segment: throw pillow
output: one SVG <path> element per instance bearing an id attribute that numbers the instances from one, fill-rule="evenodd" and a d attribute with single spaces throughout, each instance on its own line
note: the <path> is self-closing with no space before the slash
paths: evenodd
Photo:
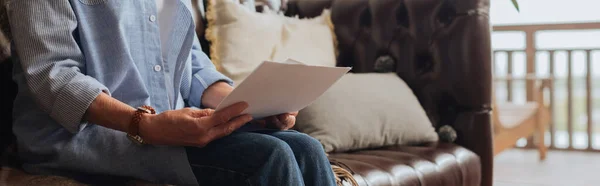
<path id="1" fill-rule="evenodd" d="M 210 0 L 207 8 L 208 27 L 206 37 L 211 43 L 210 54 L 212 60 L 220 71 L 234 80 L 238 84 L 253 71 L 261 62 L 266 61 L 282 62 L 289 58 L 302 62 L 308 65 L 335 66 L 336 62 L 333 27 L 330 20 L 330 14 L 328 10 L 324 11 L 322 15 L 311 19 L 301 19 L 293 17 L 289 17 L 267 10 L 262 13 L 254 12 L 233 0 Z"/>
<path id="2" fill-rule="evenodd" d="M 437 141 L 438 137 L 424 110 L 408 85 L 394 73 L 381 73 L 355 74 L 349 73 L 343 77 L 323 95 L 308 107 L 300 111 L 296 124 L 295 129 L 308 134 L 321 142 L 327 152 L 340 152 L 381 147 L 395 145 L 409 145 Z"/>

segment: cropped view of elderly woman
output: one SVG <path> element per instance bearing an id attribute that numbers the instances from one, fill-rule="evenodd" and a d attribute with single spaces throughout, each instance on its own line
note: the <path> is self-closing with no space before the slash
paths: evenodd
<path id="1" fill-rule="evenodd" d="M 101 183 L 116 178 L 128 178 L 160 183 L 183 185 L 313 185 L 325 186 L 336 184 L 332 168 L 320 143 L 308 135 L 288 129 L 294 126 L 297 112 L 271 116 L 251 123 L 263 124 L 264 131 L 242 132 L 237 129 L 252 121 L 252 116 L 240 114 L 248 107 L 248 103 L 240 102 L 217 112 L 213 110 L 232 90 L 233 80 L 218 72 L 202 49 L 196 34 L 191 0 L 9 0 L 8 16 L 13 42 L 14 79 L 19 89 L 15 101 L 13 130 L 18 142 L 19 156 L 26 171 L 33 174 L 65 176 L 86 183 Z"/>

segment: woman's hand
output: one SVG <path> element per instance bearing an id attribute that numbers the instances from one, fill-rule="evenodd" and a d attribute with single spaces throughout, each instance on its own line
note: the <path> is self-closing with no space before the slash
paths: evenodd
<path id="1" fill-rule="evenodd" d="M 202 105 L 209 108 L 216 108 L 219 103 L 228 95 L 232 92 L 233 88 L 228 84 L 224 82 L 217 82 L 207 88 L 204 93 L 202 99 Z M 250 122 L 254 125 L 257 125 L 261 127 L 274 129 L 285 130 L 292 128 L 295 124 L 296 118 L 299 112 L 292 112 L 268 117 L 263 119 L 257 120 Z"/>
<path id="2" fill-rule="evenodd" d="M 140 122 L 140 135 L 148 144 L 163 145 L 197 146 L 202 147 L 214 140 L 228 135 L 243 125 L 252 120 L 251 115 L 240 115 L 248 107 L 248 103 L 237 103 L 218 112 L 216 112 L 211 109 L 203 109 L 203 110 L 187 108 L 171 111 L 167 111 L 157 115 L 145 115 Z"/>
<path id="3" fill-rule="evenodd" d="M 292 112 L 288 113 L 281 114 L 274 116 L 270 116 L 263 119 L 257 120 L 252 121 L 252 124 L 260 126 L 266 128 L 283 130 L 287 130 L 291 128 L 295 125 L 296 117 L 298 114 L 298 112 Z"/>

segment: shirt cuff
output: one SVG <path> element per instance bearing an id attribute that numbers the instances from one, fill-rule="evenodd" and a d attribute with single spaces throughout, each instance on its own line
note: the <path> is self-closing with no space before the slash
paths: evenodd
<path id="1" fill-rule="evenodd" d="M 210 68 L 206 68 L 199 71 L 193 75 L 190 94 L 189 98 L 189 102 L 190 106 L 201 107 L 201 99 L 204 92 L 209 86 L 215 83 L 220 81 L 225 82 L 233 86 L 233 82 L 231 79 L 217 71 L 218 70 Z"/>
<path id="2" fill-rule="evenodd" d="M 109 93 L 108 88 L 93 78 L 85 75 L 78 75 L 62 88 L 57 96 L 51 111 L 50 116 L 54 119 L 71 133 L 76 133 L 84 129 L 87 123 L 83 118 L 89 107 L 99 94 L 103 92 Z"/>

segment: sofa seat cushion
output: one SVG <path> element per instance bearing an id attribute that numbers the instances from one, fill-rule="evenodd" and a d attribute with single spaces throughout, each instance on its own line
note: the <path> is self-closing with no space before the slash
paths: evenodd
<path id="1" fill-rule="evenodd" d="M 85 184 L 69 178 L 59 176 L 43 175 L 37 175 L 29 174 L 20 169 L 14 168 L 8 166 L 0 167 L 0 185 L 19 186 L 37 186 L 41 185 L 46 186 L 87 186 L 90 184 Z M 138 186 L 171 186 L 164 184 L 155 184 L 143 181 L 133 180 L 131 181 L 126 181 L 122 183 L 113 183 L 109 185 Z"/>
<path id="2" fill-rule="evenodd" d="M 330 154 L 330 160 L 345 168 L 353 173 L 356 180 L 360 185 L 367 185 L 371 186 L 380 185 L 425 185 L 462 186 L 479 185 L 481 177 L 481 166 L 479 157 L 475 154 L 467 149 L 454 144 L 441 143 L 431 143 L 419 146 L 396 146 L 345 153 Z"/>

